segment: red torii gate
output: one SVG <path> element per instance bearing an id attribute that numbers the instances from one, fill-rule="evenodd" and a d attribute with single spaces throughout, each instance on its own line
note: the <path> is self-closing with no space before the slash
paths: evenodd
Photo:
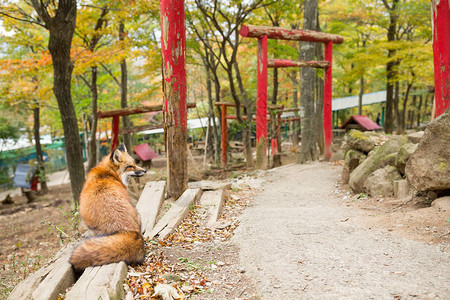
<path id="1" fill-rule="evenodd" d="M 435 92 L 436 116 L 438 116 L 444 113 L 445 109 L 450 106 L 450 13 L 449 0 L 432 0 L 431 3 L 433 30 L 433 45 Z"/>
<path id="2" fill-rule="evenodd" d="M 257 144 L 257 167 L 265 169 L 267 165 L 266 151 L 267 147 L 267 68 L 296 67 L 304 67 L 325 68 L 324 98 L 324 121 L 325 151 L 327 158 L 331 157 L 332 127 L 332 112 L 331 108 L 332 92 L 332 49 L 333 43 L 340 44 L 343 42 L 343 37 L 336 35 L 313 31 L 305 30 L 286 29 L 275 27 L 243 25 L 240 31 L 242 37 L 258 38 L 257 59 L 257 123 L 257 130 L 256 134 Z M 268 60 L 267 51 L 267 39 L 276 39 L 315 42 L 320 42 L 325 44 L 324 56 L 325 61 L 298 61 L 275 59 Z"/>

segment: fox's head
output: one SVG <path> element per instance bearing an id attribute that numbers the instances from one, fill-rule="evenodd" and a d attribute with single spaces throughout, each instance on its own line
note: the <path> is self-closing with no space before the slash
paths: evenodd
<path id="1" fill-rule="evenodd" d="M 146 172 L 146 170 L 136 165 L 135 161 L 128 153 L 126 148 L 124 144 L 122 144 L 111 153 L 110 160 L 113 165 L 117 168 L 117 171 L 123 182 L 126 186 L 128 183 L 128 179 L 131 175 L 131 177 L 139 177 L 143 176 Z"/>

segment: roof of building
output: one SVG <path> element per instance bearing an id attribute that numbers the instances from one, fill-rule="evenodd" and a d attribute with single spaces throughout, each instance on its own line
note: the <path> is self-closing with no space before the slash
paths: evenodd
<path id="1" fill-rule="evenodd" d="M 341 98 L 333 99 L 332 102 L 332 111 L 334 111 L 341 110 L 360 106 L 359 105 L 359 97 L 358 95 L 356 96 L 350 96 Z M 364 94 L 362 100 L 362 105 L 368 105 L 376 103 L 385 102 L 386 102 L 386 91 L 380 91 L 378 92 Z"/>
<path id="2" fill-rule="evenodd" d="M 373 121 L 366 116 L 360 115 L 354 115 L 349 118 L 340 128 L 340 129 L 344 129 L 347 125 L 352 124 L 357 124 L 363 130 L 369 131 L 372 130 L 377 130 L 382 128 Z"/>
<path id="3" fill-rule="evenodd" d="M 135 146 L 134 151 L 142 161 L 147 161 L 158 157 L 154 150 L 146 143 L 142 144 L 140 144 Z"/>

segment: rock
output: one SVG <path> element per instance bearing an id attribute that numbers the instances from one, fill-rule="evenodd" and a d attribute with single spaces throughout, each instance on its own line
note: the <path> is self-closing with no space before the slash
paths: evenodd
<path id="1" fill-rule="evenodd" d="M 373 138 L 361 131 L 352 129 L 345 136 L 345 140 L 348 145 L 353 148 L 361 151 L 367 153 L 374 149 L 375 147 L 375 142 Z"/>
<path id="2" fill-rule="evenodd" d="M 394 194 L 394 180 L 401 180 L 401 175 L 395 167 L 389 165 L 377 170 L 368 176 L 364 184 L 364 190 L 372 196 L 389 196 Z"/>
<path id="3" fill-rule="evenodd" d="M 368 176 L 378 169 L 383 167 L 390 163 L 393 156 L 388 155 L 398 152 L 401 146 L 407 142 L 407 138 L 404 136 L 392 136 L 388 141 L 381 146 L 375 148 L 373 153 L 365 160 L 350 174 L 349 183 L 350 186 L 355 193 L 361 193 L 363 190 L 363 186 Z"/>
<path id="4" fill-rule="evenodd" d="M 418 144 L 411 143 L 407 143 L 401 147 L 396 156 L 395 161 L 395 165 L 399 171 L 403 174 L 405 174 L 405 167 L 406 163 L 412 154 L 416 151 Z"/>
<path id="5" fill-rule="evenodd" d="M 406 164 L 405 171 L 410 184 L 416 191 L 428 191 L 432 190 L 436 191 L 450 189 L 450 109 L 448 108 L 443 114 L 428 124 L 423 136 L 418 145 L 417 149 L 410 157 Z"/>
<path id="6" fill-rule="evenodd" d="M 408 140 L 412 143 L 417 144 L 419 143 L 424 134 L 424 131 L 419 131 L 417 132 L 411 133 L 407 135 Z"/>
<path id="7" fill-rule="evenodd" d="M 395 180 L 394 183 L 394 195 L 396 199 L 403 199 L 407 197 L 408 197 L 410 188 L 409 187 L 408 181 L 403 179 L 404 180 Z"/>
<path id="8" fill-rule="evenodd" d="M 340 148 L 344 153 L 344 154 L 351 148 L 347 143 L 346 141 L 342 141 L 344 142 L 342 143 Z"/>
<path id="9" fill-rule="evenodd" d="M 362 152 L 357 150 L 351 149 L 350 149 L 345 153 L 344 163 L 341 175 L 341 183 L 343 184 L 347 184 L 349 180 L 350 173 L 359 165 L 366 159 L 366 155 Z"/>
<path id="10" fill-rule="evenodd" d="M 443 211 L 450 212 L 450 196 L 446 196 L 444 197 L 438 198 L 432 202 L 431 206 L 436 208 L 441 211 Z"/>
<path id="11" fill-rule="evenodd" d="M 331 162 L 335 162 L 339 161 L 344 160 L 345 156 L 345 154 L 342 150 L 338 150 L 337 152 L 332 153 L 330 160 Z"/>

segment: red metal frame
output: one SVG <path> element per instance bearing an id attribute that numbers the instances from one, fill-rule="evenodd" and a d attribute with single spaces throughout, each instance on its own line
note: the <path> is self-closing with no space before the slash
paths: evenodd
<path id="1" fill-rule="evenodd" d="M 258 83 L 257 98 L 257 160 L 265 157 L 266 149 L 260 138 L 264 137 L 263 142 L 267 143 L 267 67 L 277 68 L 280 67 L 304 67 L 325 68 L 324 99 L 324 125 L 325 147 L 325 153 L 328 158 L 331 158 L 332 129 L 332 111 L 331 107 L 332 91 L 332 48 L 333 44 L 339 44 L 343 42 L 343 37 L 336 35 L 313 31 L 303 30 L 292 30 L 275 27 L 244 25 L 240 31 L 240 36 L 245 37 L 258 38 L 258 50 L 257 54 L 258 64 L 257 85 Z M 302 61 L 282 60 L 278 59 L 272 60 L 267 60 L 267 39 L 277 39 L 316 42 L 321 42 L 325 44 L 325 48 L 324 53 L 325 61 Z M 266 168 L 265 162 L 258 168 Z"/>
<path id="2" fill-rule="evenodd" d="M 435 78 L 435 93 L 436 115 L 437 116 L 441 115 L 450 104 L 450 13 L 449 0 L 432 0 L 432 4 L 433 36 L 434 70 Z"/>

